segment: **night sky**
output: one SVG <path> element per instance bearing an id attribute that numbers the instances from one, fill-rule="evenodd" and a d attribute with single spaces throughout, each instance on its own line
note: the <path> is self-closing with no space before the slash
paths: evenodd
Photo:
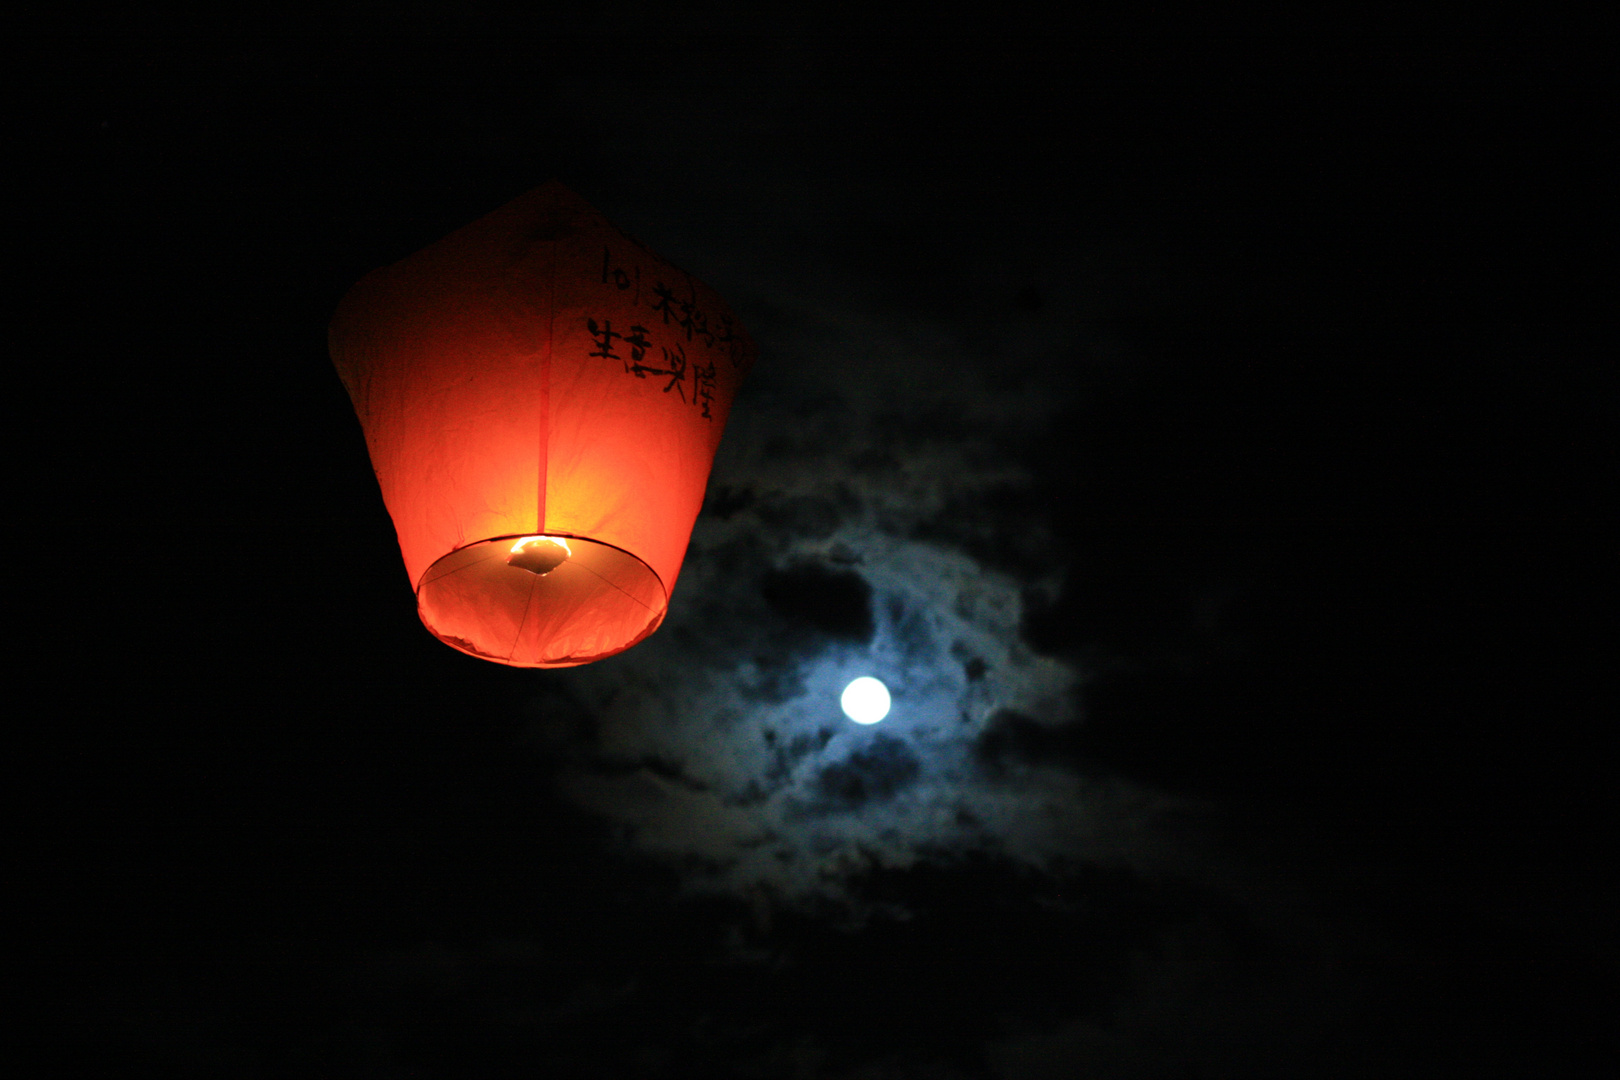
<path id="1" fill-rule="evenodd" d="M 1601 221 L 1608 54 L 1583 28 L 1430 21 L 1046 23 L 1005 13 L 892 17 L 855 3 L 769 16 L 704 5 L 616 4 L 609 13 L 376 4 L 316 17 L 33 14 L 13 22 L 7 117 L 13 164 L 11 541 L 14 681 L 13 927 L 41 1074 L 290 1077 L 1135 1078 L 1580 1076 L 1611 1013 L 1612 933 L 1597 898 L 1607 766 L 1596 670 L 1614 648 L 1598 559 L 1613 556 L 1613 258 Z M 350 284 L 553 178 L 727 299 L 761 350 L 734 407 L 666 622 L 623 656 L 568 671 L 516 670 L 456 653 L 423 630 L 353 410 L 326 352 L 326 324 Z M 870 728 L 845 719 L 837 695 L 858 674 L 888 683 L 894 711 Z"/>

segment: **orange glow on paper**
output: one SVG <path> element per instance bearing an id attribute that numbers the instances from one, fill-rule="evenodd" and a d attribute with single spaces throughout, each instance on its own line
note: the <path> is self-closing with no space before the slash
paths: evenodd
<path id="1" fill-rule="evenodd" d="M 330 328 L 331 355 L 354 404 L 425 626 L 438 638 L 468 654 L 521 667 L 562 667 L 591 662 L 627 649 L 653 632 L 665 617 L 732 400 L 755 355 L 753 342 L 714 292 L 621 233 L 576 195 L 555 182 L 536 189 L 415 254 L 366 276 L 343 298 Z"/>

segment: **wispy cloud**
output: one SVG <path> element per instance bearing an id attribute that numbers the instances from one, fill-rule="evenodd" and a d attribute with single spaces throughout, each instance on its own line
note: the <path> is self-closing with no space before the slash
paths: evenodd
<path id="1" fill-rule="evenodd" d="M 1071 662 L 1034 652 L 1019 632 L 1030 597 L 1055 593 L 1065 567 L 1030 493 L 1032 476 L 1019 454 L 1062 393 L 1031 410 L 1027 385 L 999 388 L 988 365 L 917 315 L 896 315 L 906 331 L 874 332 L 882 319 L 801 312 L 777 330 L 761 372 L 733 415 L 668 620 L 657 635 L 620 658 L 561 674 L 547 684 L 555 715 L 564 696 L 593 719 L 594 738 L 577 748 L 560 781 L 572 798 L 617 825 L 632 848 L 681 868 L 689 888 L 744 893 L 762 886 L 786 898 L 843 896 L 851 875 L 971 852 L 990 853 L 1039 867 L 1076 859 L 1148 861 L 1169 857 L 1171 821 L 1186 811 L 1184 803 L 1113 777 L 1086 774 L 1076 756 L 1048 753 L 1076 723 L 1081 673 Z M 894 711 L 871 729 L 848 722 L 837 704 L 844 685 L 861 674 L 878 676 L 894 693 Z"/>

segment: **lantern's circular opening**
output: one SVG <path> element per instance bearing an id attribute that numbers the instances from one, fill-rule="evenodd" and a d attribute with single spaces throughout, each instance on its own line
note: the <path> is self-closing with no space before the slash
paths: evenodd
<path id="1" fill-rule="evenodd" d="M 575 666 L 613 655 L 639 642 L 657 628 L 668 606 L 662 581 L 641 559 L 619 548 L 585 538 L 529 535 L 491 538 L 461 547 L 432 563 L 417 588 L 419 614 L 426 628 L 442 641 L 465 653 L 515 666 L 544 668 Z"/>
<path id="2" fill-rule="evenodd" d="M 890 710 L 891 698 L 886 686 L 876 678 L 865 676 L 854 679 L 845 689 L 841 697 L 842 708 L 848 717 L 859 724 L 874 724 L 882 720 Z"/>

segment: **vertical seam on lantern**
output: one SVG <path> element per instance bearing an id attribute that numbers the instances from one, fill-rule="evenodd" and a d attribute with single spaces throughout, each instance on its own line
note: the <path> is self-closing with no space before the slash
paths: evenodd
<path id="1" fill-rule="evenodd" d="M 512 659 L 521 640 L 541 580 L 541 575 L 534 575 L 531 585 L 531 589 L 526 603 L 524 613 L 519 623 L 517 632 L 505 658 L 509 661 Z"/>
<path id="2" fill-rule="evenodd" d="M 547 496 L 549 461 L 550 370 L 553 350 L 553 335 L 556 304 L 557 240 L 547 240 L 548 254 L 546 280 L 546 303 L 544 341 L 540 365 L 540 399 L 539 403 L 537 520 L 535 532 L 542 535 L 547 533 Z M 558 220 L 560 209 L 560 195 L 554 191 L 552 210 L 553 224 Z"/>

